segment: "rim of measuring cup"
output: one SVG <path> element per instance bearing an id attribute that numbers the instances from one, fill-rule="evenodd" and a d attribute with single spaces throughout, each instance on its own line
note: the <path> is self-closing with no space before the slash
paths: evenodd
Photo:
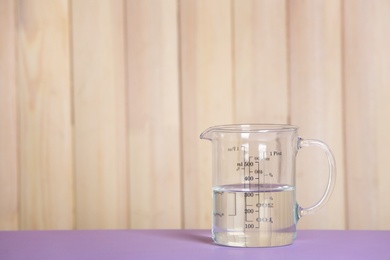
<path id="1" fill-rule="evenodd" d="M 298 128 L 298 126 L 287 124 L 229 124 L 225 125 L 217 125 L 209 128 L 204 131 L 201 135 L 202 136 L 208 132 L 212 131 L 213 132 L 237 133 L 258 133 L 288 131 L 296 131 Z"/>

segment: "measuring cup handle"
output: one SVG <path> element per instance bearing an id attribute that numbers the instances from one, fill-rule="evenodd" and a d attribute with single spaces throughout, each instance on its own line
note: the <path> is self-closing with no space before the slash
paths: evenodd
<path id="1" fill-rule="evenodd" d="M 310 207 L 306 208 L 299 208 L 298 213 L 299 217 L 310 214 L 312 214 L 324 206 L 330 197 L 333 191 L 335 183 L 336 173 L 335 160 L 333 155 L 330 149 L 326 144 L 321 141 L 312 139 L 303 139 L 299 138 L 298 143 L 298 149 L 303 147 L 314 146 L 321 148 L 325 153 L 327 157 L 329 165 L 329 178 L 326 190 L 321 199 L 317 203 Z"/>

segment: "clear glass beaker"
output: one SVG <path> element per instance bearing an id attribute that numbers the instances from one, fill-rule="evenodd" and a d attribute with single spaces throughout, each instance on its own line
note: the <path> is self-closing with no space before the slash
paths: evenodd
<path id="1" fill-rule="evenodd" d="M 326 144 L 320 141 L 300 138 L 297 133 L 298 127 L 290 125 L 266 125 L 254 124 L 252 125 L 226 125 L 210 127 L 201 134 L 200 138 L 210 140 L 212 144 L 213 214 L 212 236 L 215 242 L 222 245 L 242 247 L 266 247 L 281 246 L 291 244 L 296 236 L 296 224 L 301 216 L 313 213 L 324 205 L 331 195 L 335 182 L 336 169 L 334 157 Z M 325 152 L 329 163 L 329 181 L 325 192 L 321 199 L 313 206 L 306 208 L 302 208 L 296 203 L 295 178 L 295 172 L 296 156 L 299 149 L 306 146 L 317 146 Z"/>

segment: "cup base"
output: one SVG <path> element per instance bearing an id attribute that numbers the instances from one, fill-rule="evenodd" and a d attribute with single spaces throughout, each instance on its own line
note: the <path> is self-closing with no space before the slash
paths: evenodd
<path id="1" fill-rule="evenodd" d="M 286 246 L 292 244 L 295 238 L 296 234 L 295 232 L 263 232 L 265 233 L 257 232 L 213 232 L 213 239 L 215 243 L 221 245 L 225 246 L 238 247 L 271 247 Z"/>

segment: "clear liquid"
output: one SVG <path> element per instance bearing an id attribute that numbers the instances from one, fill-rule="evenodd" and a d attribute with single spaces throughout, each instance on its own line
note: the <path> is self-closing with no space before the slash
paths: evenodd
<path id="1" fill-rule="evenodd" d="M 213 188 L 213 240 L 217 243 L 222 245 L 244 247 L 267 247 L 287 245 L 292 243 L 295 238 L 297 217 L 296 213 L 295 188 L 291 186 L 270 184 L 239 184 L 235 185 L 220 186 Z"/>

